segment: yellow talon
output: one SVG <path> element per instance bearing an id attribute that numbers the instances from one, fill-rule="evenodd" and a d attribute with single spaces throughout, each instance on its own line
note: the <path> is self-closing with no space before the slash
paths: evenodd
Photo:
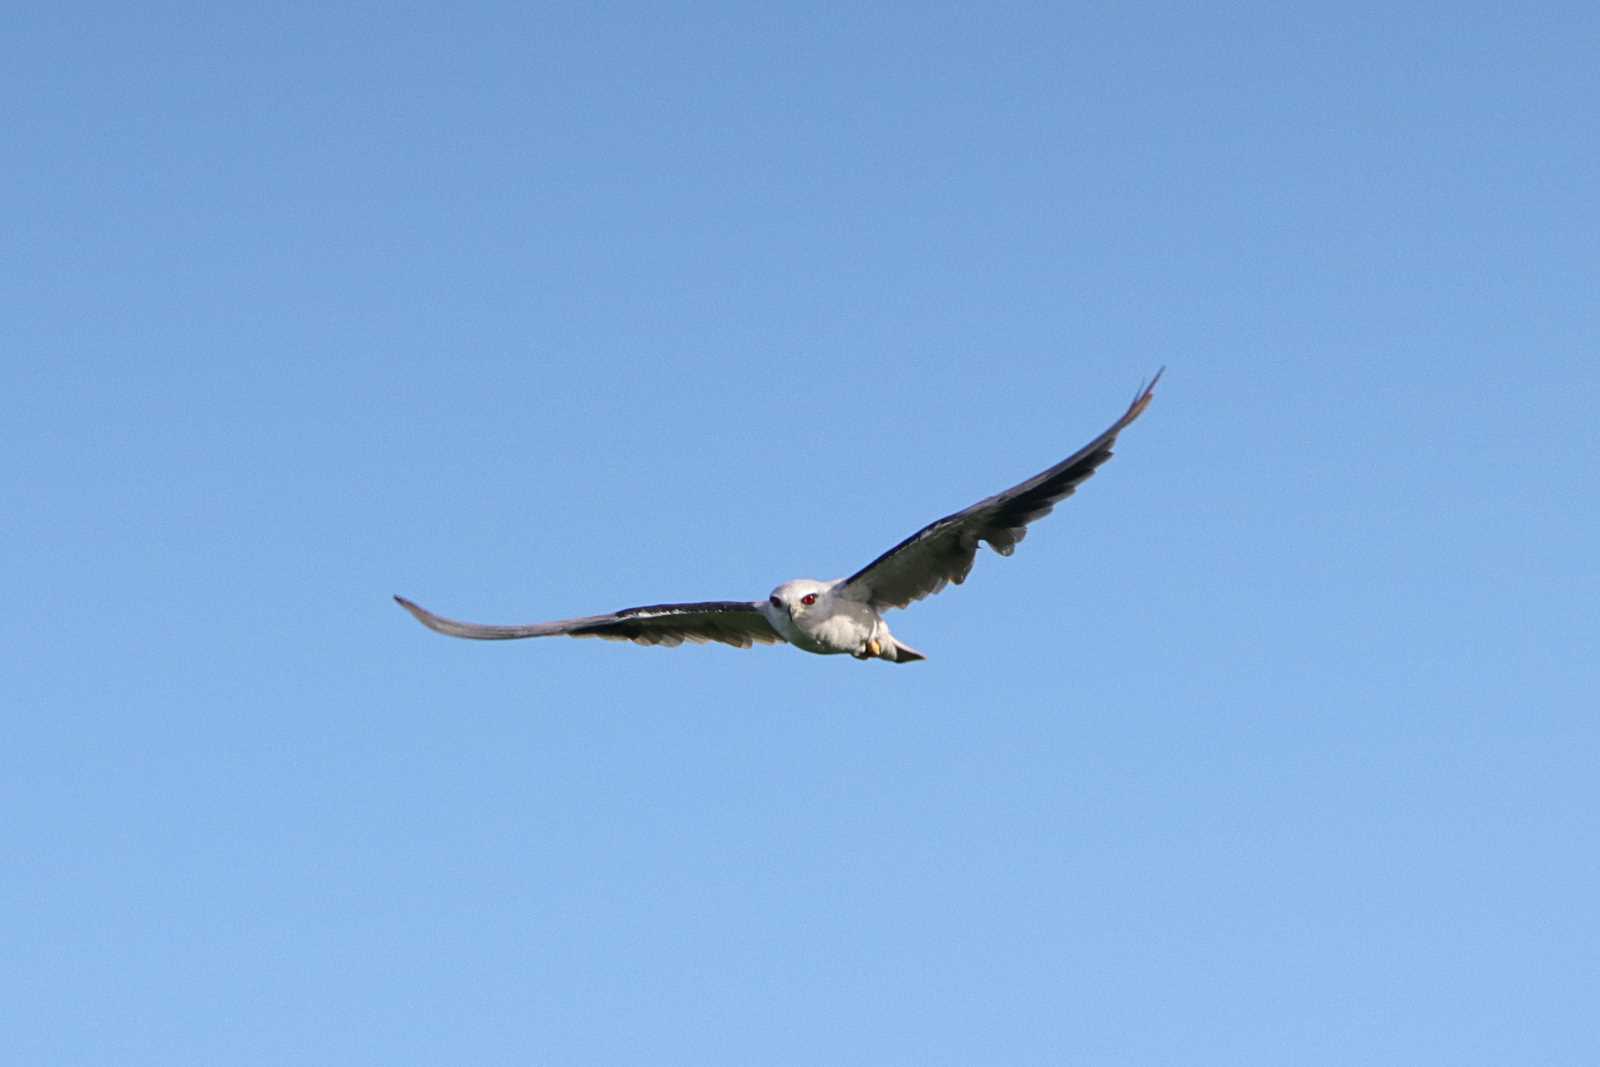
<path id="1" fill-rule="evenodd" d="M 869 655 L 874 657 L 881 656 L 882 647 L 878 641 L 874 638 L 867 641 L 866 648 Z"/>

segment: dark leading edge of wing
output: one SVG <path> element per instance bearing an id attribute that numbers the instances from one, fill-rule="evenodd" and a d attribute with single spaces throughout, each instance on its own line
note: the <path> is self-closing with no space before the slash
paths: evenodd
<path id="1" fill-rule="evenodd" d="M 686 641 L 697 642 L 715 641 L 744 649 L 755 643 L 777 643 L 782 640 L 760 612 L 758 604 L 746 602 L 711 602 L 641 606 L 603 615 L 511 626 L 466 623 L 441 617 L 398 595 L 394 600 L 428 628 L 450 636 L 482 640 L 504 640 L 562 635 L 632 641 L 638 644 L 676 646 Z"/>
<path id="2" fill-rule="evenodd" d="M 839 588 L 840 594 L 870 603 L 877 608 L 903 608 L 912 602 L 940 591 L 949 581 L 960 585 L 970 572 L 979 542 L 985 542 L 1002 555 L 1009 555 L 1025 536 L 1028 524 L 1046 515 L 1112 456 L 1112 448 L 1120 432 L 1141 415 L 1150 402 L 1164 367 L 1138 394 L 1126 412 L 1102 434 L 1067 459 L 1016 486 L 924 527 L 847 579 Z"/>

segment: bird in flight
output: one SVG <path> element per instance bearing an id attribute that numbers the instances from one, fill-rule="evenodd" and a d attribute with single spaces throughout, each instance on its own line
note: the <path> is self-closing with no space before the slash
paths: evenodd
<path id="1" fill-rule="evenodd" d="M 860 660 L 879 659 L 902 664 L 927 658 L 895 637 L 881 614 L 937 593 L 949 583 L 961 584 L 970 572 L 980 542 L 1009 557 L 1031 523 L 1045 516 L 1110 458 L 1118 435 L 1147 408 L 1163 371 L 1158 371 L 1117 421 L 1074 454 L 1033 477 L 969 507 L 928 524 L 849 577 L 827 581 L 796 579 L 777 586 L 765 601 L 716 601 L 632 607 L 608 614 L 521 625 L 482 625 L 443 618 L 398 595 L 394 599 L 426 627 L 449 636 L 482 640 L 504 640 L 562 635 L 632 641 L 638 644 L 676 646 L 684 642 L 714 641 L 738 647 L 786 642 L 808 652 L 825 655 L 847 653 Z"/>

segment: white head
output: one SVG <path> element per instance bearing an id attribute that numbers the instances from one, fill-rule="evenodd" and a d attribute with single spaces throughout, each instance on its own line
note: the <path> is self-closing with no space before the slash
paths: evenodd
<path id="1" fill-rule="evenodd" d="M 792 618 L 799 617 L 825 603 L 833 583 L 809 579 L 796 579 L 784 583 L 775 588 L 770 595 L 768 603 L 772 608 L 787 614 Z"/>

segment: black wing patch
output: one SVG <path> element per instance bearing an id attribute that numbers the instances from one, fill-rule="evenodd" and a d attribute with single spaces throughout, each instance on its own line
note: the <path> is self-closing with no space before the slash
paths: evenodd
<path id="1" fill-rule="evenodd" d="M 775 643 L 782 640 L 772 629 L 757 605 L 746 602 L 719 601 L 682 604 L 653 605 L 624 609 L 594 622 L 586 622 L 567 631 L 572 636 L 593 636 L 617 640 L 629 640 L 640 644 L 676 646 L 686 640 L 694 642 L 714 641 L 747 648 L 754 642 Z"/>

